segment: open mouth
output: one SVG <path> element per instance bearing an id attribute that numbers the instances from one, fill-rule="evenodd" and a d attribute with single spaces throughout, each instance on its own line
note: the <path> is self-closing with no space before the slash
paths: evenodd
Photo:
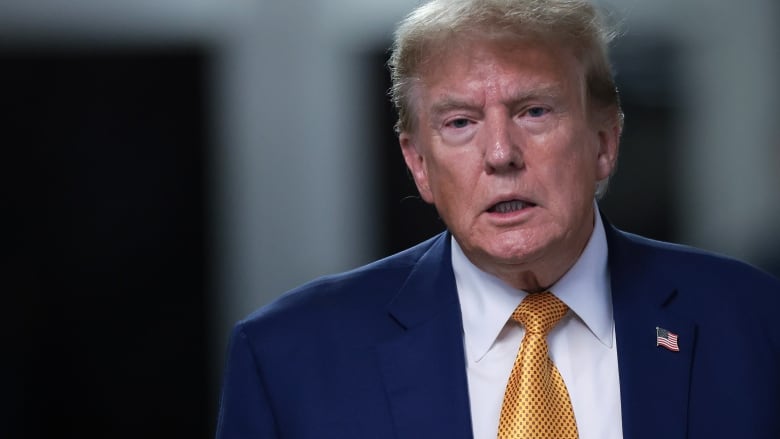
<path id="1" fill-rule="evenodd" d="M 500 214 L 510 213 L 521 210 L 527 208 L 535 206 L 535 204 L 519 200 L 509 200 L 511 201 L 500 202 L 488 209 L 488 212 L 493 213 L 502 213 Z"/>

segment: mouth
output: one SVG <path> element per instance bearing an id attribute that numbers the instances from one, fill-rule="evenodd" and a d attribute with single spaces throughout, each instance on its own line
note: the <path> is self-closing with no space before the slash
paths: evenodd
<path id="1" fill-rule="evenodd" d="M 514 212 L 518 211 L 535 206 L 535 204 L 530 202 L 514 199 L 516 200 L 511 200 L 500 202 L 490 207 L 488 210 L 489 213 L 494 213 L 505 214 Z"/>

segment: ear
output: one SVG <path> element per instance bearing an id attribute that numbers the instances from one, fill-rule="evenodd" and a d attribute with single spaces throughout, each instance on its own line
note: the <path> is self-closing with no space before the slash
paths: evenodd
<path id="1" fill-rule="evenodd" d="M 433 203 L 434 197 L 429 185 L 428 172 L 426 158 L 422 153 L 414 135 L 405 131 L 400 133 L 399 137 L 399 141 L 405 162 L 413 178 L 421 196 L 426 202 Z"/>
<path id="2" fill-rule="evenodd" d="M 602 180 L 611 176 L 616 168 L 623 118 L 622 112 L 619 110 L 612 112 L 611 116 L 605 116 L 601 122 L 599 130 L 597 133 L 599 143 L 597 161 L 597 179 Z"/>

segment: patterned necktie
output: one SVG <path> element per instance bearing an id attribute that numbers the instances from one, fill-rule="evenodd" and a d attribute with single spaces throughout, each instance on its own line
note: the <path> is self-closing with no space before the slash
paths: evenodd
<path id="1" fill-rule="evenodd" d="M 567 306 L 549 292 L 528 295 L 512 314 L 512 318 L 524 326 L 526 331 L 508 381 L 500 416 L 498 439 L 574 439 L 578 437 L 577 428 L 570 399 L 563 379 L 549 357 L 546 335 L 568 311 Z"/>

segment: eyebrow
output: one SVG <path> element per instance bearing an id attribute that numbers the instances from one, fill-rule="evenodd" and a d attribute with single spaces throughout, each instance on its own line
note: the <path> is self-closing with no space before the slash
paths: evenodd
<path id="1" fill-rule="evenodd" d="M 462 109 L 474 111 L 482 111 L 482 104 L 472 100 L 455 96 L 446 96 L 431 106 L 430 110 L 430 114 L 434 119 L 449 111 Z M 516 93 L 512 95 L 507 99 L 501 102 L 507 106 L 514 106 L 520 103 L 527 101 L 541 98 L 546 99 L 551 99 L 558 98 L 562 93 L 559 86 L 549 85 L 547 86 L 542 86 Z"/>
<path id="2" fill-rule="evenodd" d="M 471 100 L 452 96 L 445 96 L 444 98 L 433 104 L 430 110 L 430 114 L 434 119 L 440 117 L 444 113 L 455 110 L 465 109 L 475 111 L 481 111 L 482 106 L 483 105 Z"/>
<path id="3" fill-rule="evenodd" d="M 563 94 L 560 87 L 555 85 L 546 85 L 544 86 L 536 87 L 532 89 L 513 94 L 506 100 L 502 103 L 509 105 L 515 105 L 518 103 L 536 99 L 554 99 L 559 97 Z"/>

